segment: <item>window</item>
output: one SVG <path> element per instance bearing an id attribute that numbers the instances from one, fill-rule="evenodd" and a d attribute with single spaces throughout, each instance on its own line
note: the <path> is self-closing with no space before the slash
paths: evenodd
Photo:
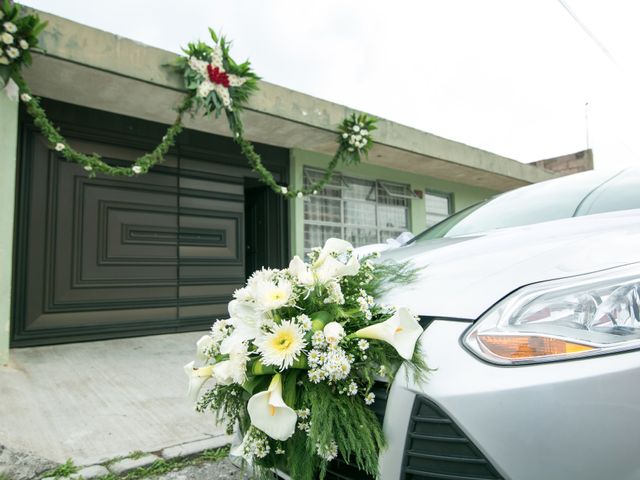
<path id="1" fill-rule="evenodd" d="M 450 194 L 428 191 L 424 194 L 426 217 L 426 227 L 429 228 L 448 217 L 452 213 L 452 195 Z"/>
<path id="2" fill-rule="evenodd" d="M 306 251 L 316 246 L 322 246 L 327 239 L 333 237 L 343 238 L 356 246 L 382 242 L 389 238 L 394 238 L 404 231 L 409 230 L 409 220 L 410 190 L 407 185 L 348 177 L 335 173 L 325 188 L 316 195 L 305 197 L 304 204 L 304 246 Z M 309 185 L 319 180 L 324 175 L 322 171 L 305 168 L 304 173 L 305 185 Z"/>

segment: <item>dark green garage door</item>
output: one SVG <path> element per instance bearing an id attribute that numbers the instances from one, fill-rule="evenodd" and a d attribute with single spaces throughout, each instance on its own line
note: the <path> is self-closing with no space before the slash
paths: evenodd
<path id="1" fill-rule="evenodd" d="M 282 221 L 263 222 L 256 217 L 251 225 L 245 225 L 245 210 L 260 211 L 246 202 L 255 196 L 255 181 L 233 143 L 224 138 L 187 131 L 165 163 L 139 178 L 100 177 L 90 179 L 81 167 L 67 162 L 51 149 L 25 117 L 22 127 L 17 245 L 14 281 L 14 301 L 13 344 L 19 346 L 208 328 L 215 318 L 227 316 L 226 305 L 232 294 L 245 281 L 247 245 L 245 231 L 248 227 L 255 238 L 271 237 L 278 248 L 261 256 L 274 266 L 283 263 L 287 254 L 286 203 L 279 199 L 271 199 Z M 164 130 L 162 126 L 129 118 L 48 102 L 46 106 L 63 128 L 63 132 L 76 148 L 89 152 L 98 152 L 115 164 L 124 164 L 153 146 Z M 288 161 L 287 150 L 263 147 L 262 154 L 285 181 Z"/>

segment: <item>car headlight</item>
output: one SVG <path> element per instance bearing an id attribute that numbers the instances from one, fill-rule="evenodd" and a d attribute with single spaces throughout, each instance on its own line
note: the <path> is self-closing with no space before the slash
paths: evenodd
<path id="1" fill-rule="evenodd" d="M 640 348 L 640 263 L 589 274 L 534 284 L 518 290 L 498 303 L 473 325 L 463 338 L 463 343 L 480 358 L 496 364 L 511 365 L 545 362 L 616 352 Z"/>

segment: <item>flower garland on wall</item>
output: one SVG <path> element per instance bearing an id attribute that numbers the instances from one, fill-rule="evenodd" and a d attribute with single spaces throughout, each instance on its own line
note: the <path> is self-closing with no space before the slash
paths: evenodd
<path id="1" fill-rule="evenodd" d="M 377 475 L 379 453 L 386 444 L 380 423 L 370 407 L 376 400 L 372 387 L 376 378 L 385 377 L 390 383 L 401 366 L 419 379 L 429 372 L 417 342 L 424 329 L 406 308 L 394 308 L 377 303 L 374 299 L 392 285 L 402 285 L 412 281 L 416 273 L 406 264 L 374 262 L 375 254 L 358 259 L 348 241 L 332 238 L 321 248 L 312 249 L 308 264 L 296 256 L 285 270 L 264 269 L 255 272 L 244 287 L 236 291 L 229 305 L 230 319 L 217 321 L 210 332 L 197 342 L 198 366 L 194 361 L 184 366 L 189 380 L 189 391 L 198 411 L 211 410 L 231 434 L 239 424 L 244 439 L 232 452 L 248 461 L 256 478 L 266 478 L 273 469 L 283 470 L 296 480 L 312 480 L 324 476 L 329 462 L 339 456 L 371 475 Z M 206 382 L 212 387 L 200 396 L 200 391 Z"/>
<path id="2" fill-rule="evenodd" d="M 134 176 L 146 173 L 156 164 L 161 163 L 183 128 L 183 117 L 185 113 L 202 110 L 204 115 L 214 114 L 217 118 L 224 113 L 235 141 L 253 169 L 259 176 L 260 180 L 275 192 L 289 198 L 300 198 L 306 195 L 319 193 L 330 180 L 340 161 L 346 164 L 357 164 L 363 156 L 367 156 L 373 145 L 371 134 L 375 129 L 376 119 L 364 114 L 352 114 L 338 126 L 337 149 L 322 178 L 314 184 L 298 189 L 278 184 L 270 171 L 266 168 L 251 142 L 244 137 L 244 129 L 240 114 L 253 93 L 257 92 L 259 78 L 251 69 L 250 62 L 236 63 L 232 58 L 229 51 L 230 43 L 210 29 L 213 47 L 203 42 L 190 43 L 184 51 L 187 56 L 178 58 L 174 67 L 183 77 L 187 94 L 177 109 L 177 115 L 159 144 L 150 152 L 138 158 L 127 167 L 112 166 L 97 154 L 85 154 L 74 149 L 49 119 L 38 98 L 34 96 L 20 72 L 20 68 L 31 63 L 30 51 L 37 48 L 39 34 L 47 25 L 35 14 L 20 15 L 20 6 L 7 0 L 3 0 L 0 10 L 2 29 L 0 36 L 0 78 L 5 84 L 8 79 L 13 79 L 19 87 L 21 100 L 37 126 L 53 148 L 67 160 L 79 164 L 92 176 L 100 173 L 116 176 Z"/>

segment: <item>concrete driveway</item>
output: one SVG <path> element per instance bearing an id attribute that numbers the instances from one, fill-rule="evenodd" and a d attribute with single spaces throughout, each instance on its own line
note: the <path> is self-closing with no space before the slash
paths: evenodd
<path id="1" fill-rule="evenodd" d="M 10 366 L 0 368 L 0 444 L 16 450 L 29 452 L 60 463 L 71 457 L 77 465 L 88 465 L 136 451 L 153 452 L 166 447 L 222 435 L 223 429 L 214 425 L 212 414 L 197 414 L 186 397 L 187 380 L 182 367 L 194 358 L 195 342 L 203 333 L 174 334 L 11 350 Z"/>

